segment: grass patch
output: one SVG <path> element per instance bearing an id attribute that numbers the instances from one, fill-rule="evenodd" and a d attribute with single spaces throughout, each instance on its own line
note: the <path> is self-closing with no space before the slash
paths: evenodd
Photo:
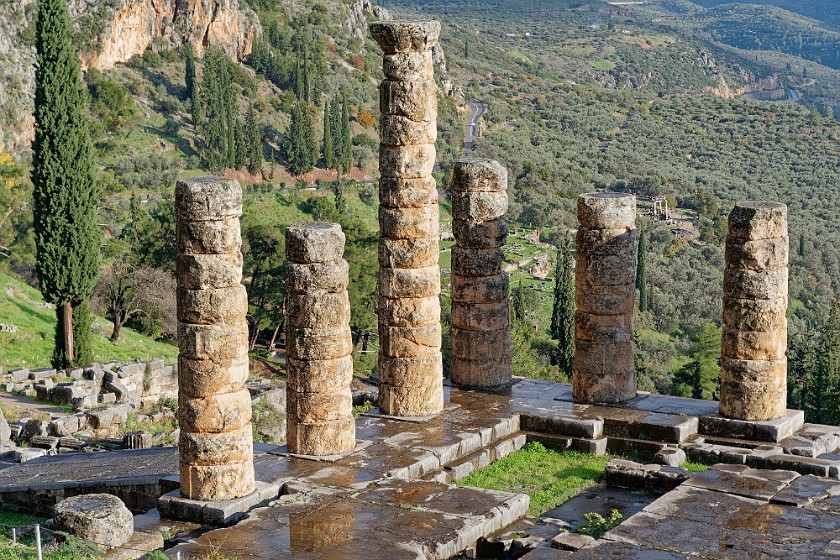
<path id="1" fill-rule="evenodd" d="M 616 67 L 614 63 L 610 61 L 601 59 L 603 60 L 599 60 L 591 62 L 593 66 L 603 71 L 610 71 Z"/>
<path id="2" fill-rule="evenodd" d="M 0 509 L 0 560 L 28 560 L 36 558 L 36 553 L 34 531 L 31 527 L 36 523 L 43 523 L 44 519 L 19 513 L 16 509 L 7 507 Z M 103 558 L 102 553 L 93 543 L 67 535 L 62 535 L 66 542 L 59 543 L 54 540 L 54 533 L 42 529 L 42 548 L 44 560 L 76 560 L 84 558 Z M 12 527 L 18 529 L 18 535 L 17 544 L 12 545 L 11 532 Z"/>
<path id="3" fill-rule="evenodd" d="M 710 468 L 708 465 L 690 460 L 686 460 L 682 467 L 683 468 L 690 472 L 699 472 L 708 470 Z"/>
<path id="4" fill-rule="evenodd" d="M 33 368 L 49 366 L 54 346 L 54 332 L 56 320 L 55 310 L 36 306 L 44 301 L 40 293 L 23 282 L 7 274 L 0 272 L 0 315 L 2 322 L 17 326 L 17 333 L 0 332 L 0 365 L 7 370 L 22 367 Z M 157 342 L 123 327 L 120 341 L 114 345 L 109 340 L 113 324 L 100 317 L 95 317 L 93 343 L 94 359 L 99 362 L 115 361 L 122 362 L 131 362 L 137 359 L 161 358 L 170 362 L 176 358 L 178 350 L 174 345 Z"/>
<path id="5" fill-rule="evenodd" d="M 571 451 L 557 452 L 548 449 L 538 442 L 532 442 L 527 444 L 520 450 L 484 468 L 457 482 L 457 486 L 469 486 L 511 492 L 528 494 L 531 498 L 529 514 L 537 516 L 556 507 L 574 496 L 584 489 L 594 485 L 602 478 L 606 465 L 612 457 L 608 456 L 599 456 Z"/>

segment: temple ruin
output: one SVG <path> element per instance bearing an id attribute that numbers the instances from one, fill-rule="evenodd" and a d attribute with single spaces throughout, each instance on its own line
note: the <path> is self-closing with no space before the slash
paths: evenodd
<path id="1" fill-rule="evenodd" d="M 582 195 L 578 198 L 578 213 L 579 227 L 576 239 L 576 290 L 575 349 L 573 373 L 573 394 L 579 401 L 593 403 L 612 403 L 625 401 L 636 396 L 636 375 L 633 357 L 633 350 L 637 238 L 635 225 L 636 211 L 635 196 L 610 193 L 591 193 Z"/>
<path id="2" fill-rule="evenodd" d="M 739 202 L 729 215 L 729 228 L 726 240 L 723 312 L 724 325 L 721 348 L 720 413 L 730 418 L 754 421 L 780 418 L 785 415 L 787 407 L 787 337 L 788 263 L 789 243 L 787 227 L 787 207 L 782 204 L 766 202 Z"/>
<path id="3" fill-rule="evenodd" d="M 440 31 L 440 22 L 388 22 L 371 23 L 370 32 L 383 51 L 383 67 L 386 79 L 380 85 L 381 130 L 380 167 L 379 324 L 380 345 L 379 366 L 379 408 L 388 415 L 418 417 L 438 414 L 443 408 L 443 369 L 441 352 L 439 242 L 439 213 L 436 181 L 432 176 L 436 155 L 434 144 L 437 132 L 437 87 L 434 81 L 431 49 L 437 42 Z"/>
<path id="4" fill-rule="evenodd" d="M 178 182 L 176 190 L 177 244 L 179 254 L 177 260 L 177 309 L 179 324 L 179 356 L 180 486 L 183 496 L 194 500 L 215 501 L 243 497 L 255 490 L 252 444 L 250 394 L 244 385 L 249 373 L 248 351 L 247 294 L 242 283 L 242 261 L 239 221 L 242 211 L 242 191 L 237 181 L 205 177 Z"/>
<path id="5" fill-rule="evenodd" d="M 286 290 L 285 307 L 287 362 L 287 438 L 289 450 L 294 453 L 319 456 L 343 454 L 355 447 L 355 422 L 352 412 L 352 396 L 350 386 L 353 375 L 352 344 L 350 328 L 350 303 L 347 291 L 349 265 L 343 258 L 345 236 L 338 224 L 316 223 L 289 227 L 286 232 Z"/>
<path id="6" fill-rule="evenodd" d="M 506 241 L 508 229 L 503 217 L 507 209 L 507 170 L 497 162 L 485 160 L 461 160 L 455 165 L 452 198 L 453 228 L 456 244 L 452 251 L 452 273 L 451 284 L 452 310 L 450 380 L 461 387 L 492 388 L 501 386 L 511 382 L 511 327 L 508 274 L 502 271 L 504 256 L 502 249 Z"/>

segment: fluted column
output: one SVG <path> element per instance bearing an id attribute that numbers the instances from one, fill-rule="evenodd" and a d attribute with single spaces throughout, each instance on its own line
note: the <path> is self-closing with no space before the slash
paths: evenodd
<path id="1" fill-rule="evenodd" d="M 432 175 L 436 154 L 434 144 L 436 139 L 437 89 L 433 76 L 431 48 L 438 41 L 440 22 L 389 22 L 371 23 L 370 32 L 382 49 L 385 78 L 380 87 L 381 130 L 380 161 L 380 285 L 379 318 L 380 349 L 379 360 L 379 406 L 384 413 L 397 416 L 424 416 L 439 413 L 443 407 L 442 367 L 440 314 L 439 223 L 436 183 Z"/>
<path id="2" fill-rule="evenodd" d="M 350 304 L 347 290 L 349 265 L 343 258 L 345 236 L 338 224 L 317 223 L 289 227 L 286 232 L 286 288 L 285 307 L 287 354 L 287 439 L 290 452 L 308 455 L 337 455 L 355 448 L 355 424 L 352 412 L 351 384 L 353 373 L 352 346 L 350 326 Z"/>
<path id="3" fill-rule="evenodd" d="M 177 244 L 177 302 L 179 353 L 180 488 L 186 498 L 205 501 L 219 501 L 245 496 L 255 490 L 251 422 L 251 397 L 244 384 L 249 372 L 248 356 L 247 295 L 242 282 L 242 261 L 239 217 L 242 211 L 242 192 L 237 181 L 206 177 L 178 182 L 176 188 Z"/>
<path id="4" fill-rule="evenodd" d="M 776 419 L 785 415 L 787 404 L 787 341 L 788 265 L 789 243 L 787 227 L 787 207 L 782 204 L 767 202 L 739 202 L 729 216 L 729 230 L 726 241 L 723 313 L 724 328 L 722 338 L 720 414 L 729 418 L 754 421 Z"/>
<path id="5" fill-rule="evenodd" d="M 633 322 L 634 318 L 637 238 L 635 229 L 636 200 L 634 196 L 611 193 L 591 193 L 581 195 L 578 200 L 579 227 L 576 239 L 576 294 L 575 349 L 573 372 L 573 397 L 584 402 L 621 402 L 636 396 L 636 375 L 633 357 Z"/>
<path id="6" fill-rule="evenodd" d="M 451 288 L 452 300 L 451 357 L 450 380 L 463 387 L 490 388 L 506 385 L 511 379 L 511 330 L 508 274 L 502 271 L 504 256 L 502 249 L 507 238 L 508 228 L 503 216 L 507 210 L 507 170 L 496 161 L 471 159 L 458 161 L 454 169 L 452 202 L 453 228 L 456 244 L 452 251 L 452 269 Z"/>

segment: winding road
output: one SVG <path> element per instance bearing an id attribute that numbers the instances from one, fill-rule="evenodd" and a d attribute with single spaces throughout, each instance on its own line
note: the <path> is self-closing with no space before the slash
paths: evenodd
<path id="1" fill-rule="evenodd" d="M 479 120 L 486 110 L 486 106 L 481 102 L 473 99 L 469 104 L 470 112 L 464 128 L 465 136 L 465 144 L 464 153 L 467 154 L 473 150 L 473 146 L 474 140 L 477 136 L 477 128 Z"/>

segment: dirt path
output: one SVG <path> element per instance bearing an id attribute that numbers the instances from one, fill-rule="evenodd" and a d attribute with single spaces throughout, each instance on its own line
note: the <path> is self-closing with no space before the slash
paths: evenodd
<path id="1" fill-rule="evenodd" d="M 4 393 L 0 393 L 0 408 L 8 422 L 13 422 L 22 417 L 27 417 L 44 416 L 49 417 L 58 415 L 63 416 L 68 416 L 67 410 L 50 404 L 41 402 L 31 398 L 23 396 Z"/>

